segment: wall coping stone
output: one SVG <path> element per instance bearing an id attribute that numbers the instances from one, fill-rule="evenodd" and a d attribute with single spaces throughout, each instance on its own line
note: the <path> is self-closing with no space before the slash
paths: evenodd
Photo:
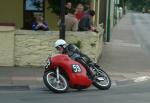
<path id="1" fill-rule="evenodd" d="M 16 30 L 15 35 L 43 35 L 44 34 L 44 35 L 58 35 L 59 34 L 59 31 L 33 31 L 33 30 Z M 95 35 L 96 37 L 97 35 L 102 35 L 102 33 L 96 33 L 91 31 L 82 31 L 82 32 L 81 31 L 76 31 L 75 33 L 74 31 L 66 31 L 66 35 L 73 34 L 76 33 L 76 35 L 81 35 L 82 34 L 82 35 L 87 35 L 91 33 L 92 35 L 91 36 Z M 89 36 L 90 36 L 90 35 Z"/>
<path id="2" fill-rule="evenodd" d="M 11 31 L 15 31 L 15 27 L 13 26 L 0 26 L 0 32 L 4 32 Z"/>

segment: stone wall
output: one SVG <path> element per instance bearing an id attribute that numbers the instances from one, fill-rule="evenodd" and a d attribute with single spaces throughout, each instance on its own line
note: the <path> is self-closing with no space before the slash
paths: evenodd
<path id="1" fill-rule="evenodd" d="M 54 55 L 56 52 L 54 47 L 54 43 L 59 37 L 59 31 L 51 31 L 53 32 L 47 31 L 39 31 L 19 30 L 15 30 L 15 28 L 14 27 L 4 26 L 6 27 L 0 26 L 0 56 L 1 54 L 0 61 L 0 66 L 41 66 L 44 64 L 46 57 L 47 59 L 48 54 Z M 98 33 L 90 32 L 68 32 L 70 31 L 66 32 L 66 41 L 70 43 L 78 44 L 79 45 L 82 52 L 86 54 L 91 58 L 96 61 L 97 61 L 98 58 L 102 51 L 103 39 L 102 33 L 96 34 Z"/>
<path id="2" fill-rule="evenodd" d="M 49 54 L 53 55 L 56 52 L 54 46 L 54 42 L 58 39 L 59 35 L 59 33 L 58 31 L 48 32 L 41 31 L 37 32 L 38 31 L 33 31 L 17 30 L 15 34 L 15 65 L 22 66 L 39 66 L 43 65 L 44 62 L 48 55 Z M 98 34 L 91 32 L 66 32 L 66 41 L 70 43 L 75 43 L 80 42 L 81 50 L 83 52 L 88 55 L 93 59 L 97 59 L 100 53 L 101 55 L 102 45 L 102 36 L 99 34 Z"/>
<path id="3" fill-rule="evenodd" d="M 50 54 L 54 52 L 54 48 L 53 45 L 54 41 L 58 38 L 58 35 L 48 34 L 47 32 L 39 31 L 41 32 L 32 31 L 18 30 L 17 32 L 16 30 L 15 37 L 15 65 L 24 66 L 28 65 L 28 66 L 30 65 L 39 66 L 43 64 L 45 59 L 46 59 L 48 54 Z"/>
<path id="4" fill-rule="evenodd" d="M 14 66 L 14 36 L 15 28 L 11 26 L 0 26 L 0 66 Z"/>

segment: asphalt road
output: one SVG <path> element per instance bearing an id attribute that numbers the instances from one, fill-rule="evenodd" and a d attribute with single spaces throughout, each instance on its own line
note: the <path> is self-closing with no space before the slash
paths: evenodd
<path id="1" fill-rule="evenodd" d="M 133 30 L 134 28 L 135 35 L 138 39 L 140 42 L 140 43 L 142 46 L 147 52 L 150 58 L 150 14 L 143 13 L 145 14 L 141 13 L 134 13 L 133 15 L 132 13 Z"/>
<path id="2" fill-rule="evenodd" d="M 111 89 L 103 91 L 101 90 L 97 90 L 97 89 L 93 87 L 89 89 L 81 91 L 71 90 L 67 93 L 60 94 L 56 94 L 51 92 L 46 89 L 25 90 L 19 91 L 14 90 L 10 91 L 0 91 L 0 102 L 3 103 L 149 103 L 150 101 L 150 89 L 149 84 L 150 86 L 150 81 L 147 81 L 143 82 L 124 85 L 119 85 L 111 88 Z"/>

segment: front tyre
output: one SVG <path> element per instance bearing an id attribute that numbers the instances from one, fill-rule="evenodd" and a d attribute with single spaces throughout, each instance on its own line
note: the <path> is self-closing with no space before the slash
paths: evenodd
<path id="1" fill-rule="evenodd" d="M 100 68 L 99 66 L 95 66 L 96 72 L 96 74 L 93 80 L 93 85 L 97 88 L 101 90 L 106 90 L 110 88 L 111 86 L 111 80 L 107 73 Z"/>
<path id="2" fill-rule="evenodd" d="M 67 91 L 69 86 L 67 79 L 63 76 L 64 75 L 59 74 L 59 80 L 57 80 L 56 73 L 52 71 L 48 71 L 44 73 L 43 79 L 44 83 L 48 89 L 52 91 L 52 92 L 59 93 L 63 93 Z"/>

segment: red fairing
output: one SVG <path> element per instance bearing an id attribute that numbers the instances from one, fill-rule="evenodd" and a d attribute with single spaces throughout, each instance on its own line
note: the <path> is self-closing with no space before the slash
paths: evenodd
<path id="1" fill-rule="evenodd" d="M 60 67 L 64 71 L 66 72 L 69 78 L 69 83 L 70 87 L 74 88 L 78 87 L 77 88 L 79 87 L 86 88 L 90 86 L 92 82 L 87 76 L 86 73 L 86 69 L 79 63 L 75 61 L 68 57 L 70 56 L 63 54 L 59 54 L 57 55 L 56 55 L 52 57 L 51 58 L 51 63 L 52 63 L 49 68 L 52 69 L 56 69 L 56 67 Z"/>

